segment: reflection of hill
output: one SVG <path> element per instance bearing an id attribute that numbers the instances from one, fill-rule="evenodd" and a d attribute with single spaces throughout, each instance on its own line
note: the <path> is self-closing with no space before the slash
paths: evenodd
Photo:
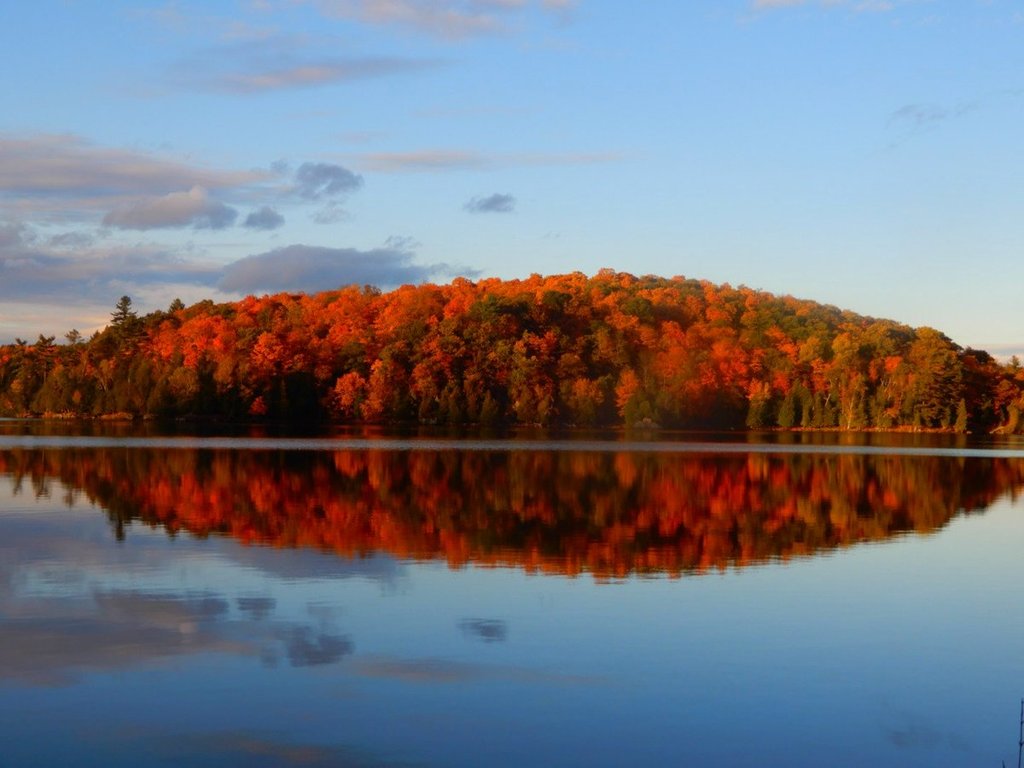
<path id="1" fill-rule="evenodd" d="M 929 532 L 944 526 L 957 512 L 983 509 L 1001 495 L 1024 487 L 1024 460 L 844 455 L 761 454 L 708 456 L 634 453 L 403 451 L 283 452 L 131 449 L 0 450 L 0 471 L 41 490 L 55 478 L 68 489 L 79 489 L 106 510 L 119 529 L 134 520 L 196 535 L 225 534 L 248 543 L 328 549 L 349 557 L 382 550 L 401 557 L 446 559 L 450 564 L 507 565 L 570 575 L 588 571 L 603 577 L 646 572 L 675 574 L 810 554 L 863 541 L 881 540 L 905 531 Z"/>

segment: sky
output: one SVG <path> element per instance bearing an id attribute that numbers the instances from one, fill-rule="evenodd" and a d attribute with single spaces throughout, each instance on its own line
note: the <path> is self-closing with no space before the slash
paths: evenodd
<path id="1" fill-rule="evenodd" d="M 220 0 L 153 2 L 110 0 L 35 0 L 4 4 L 0 41 L 0 342 L 102 328 L 122 294 L 141 312 L 166 308 L 173 299 L 227 301 L 282 291 L 321 291 L 352 283 L 390 288 L 410 283 L 612 270 L 702 279 L 821 301 L 866 315 L 940 329 L 958 343 L 1004 356 L 1024 351 L 1024 0 L 425 0 Z"/>

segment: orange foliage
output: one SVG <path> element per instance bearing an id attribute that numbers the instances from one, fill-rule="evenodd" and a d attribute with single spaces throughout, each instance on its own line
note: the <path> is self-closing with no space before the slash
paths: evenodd
<path id="1" fill-rule="evenodd" d="M 432 423 L 617 424 L 653 423 L 677 427 L 951 428 L 962 399 L 971 430 L 1011 426 L 1024 406 L 1024 372 L 1001 366 L 984 353 L 961 349 L 933 329 L 914 329 L 798 299 L 678 277 L 669 279 L 603 270 L 593 277 L 577 273 L 505 281 L 456 279 L 449 285 L 408 285 L 386 294 L 369 287 L 350 286 L 314 295 L 284 293 L 217 305 L 209 301 L 139 319 L 143 331 L 137 334 L 113 327 L 77 346 L 27 345 L 0 347 L 0 415 L 53 411 L 95 415 L 113 411 L 170 416 L 262 414 L 266 417 Z"/>

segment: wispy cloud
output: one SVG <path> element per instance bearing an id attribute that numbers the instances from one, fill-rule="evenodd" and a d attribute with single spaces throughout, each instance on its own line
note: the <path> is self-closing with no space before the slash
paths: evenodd
<path id="1" fill-rule="evenodd" d="M 311 219 L 318 224 L 335 224 L 349 219 L 349 214 L 341 205 L 334 201 L 329 201 L 324 207 L 312 214 Z"/>
<path id="2" fill-rule="evenodd" d="M 385 152 L 364 154 L 358 158 L 358 162 L 370 170 L 388 172 L 450 170 L 460 170 L 478 168 L 488 165 L 490 161 L 485 155 L 471 151 L 433 149 L 404 152 Z"/>
<path id="3" fill-rule="evenodd" d="M 614 152 L 597 153 L 526 153 L 490 154 L 469 150 L 427 149 L 418 151 L 366 153 L 353 158 L 356 163 L 369 170 L 380 172 L 412 172 L 487 169 L 507 167 L 588 165 L 620 161 L 624 156 Z"/>
<path id="4" fill-rule="evenodd" d="M 71 249 L 82 249 L 90 247 L 96 243 L 96 236 L 88 232 L 76 231 L 69 231 L 52 236 L 47 240 L 47 244 L 52 247 L 60 249 L 64 248 Z"/>
<path id="5" fill-rule="evenodd" d="M 268 37 L 217 45 L 178 63 L 169 74 L 168 81 L 176 87 L 193 88 L 245 95 L 265 92 L 343 84 L 361 80 L 421 71 L 439 66 L 439 61 L 390 56 L 349 57 L 315 53 L 316 49 L 330 47 L 329 41 L 275 35 Z M 299 53 L 310 49 L 315 52 Z"/>
<path id="6" fill-rule="evenodd" d="M 783 8 L 803 5 L 807 4 L 807 0 L 754 0 L 753 4 L 753 8 L 757 10 Z"/>
<path id="7" fill-rule="evenodd" d="M 889 119 L 890 125 L 895 124 L 908 125 L 916 129 L 922 129 L 955 118 L 963 116 L 976 109 L 978 105 L 974 102 L 969 102 L 950 107 L 936 104 L 925 104 L 917 103 L 905 105 L 892 113 Z"/>
<path id="8" fill-rule="evenodd" d="M 275 90 L 320 86 L 345 83 L 357 80 L 423 69 L 428 63 L 392 58 L 365 58 L 361 59 L 349 59 L 323 60 L 292 64 L 280 67 L 262 69 L 255 67 L 247 71 L 225 72 L 212 77 L 205 83 L 211 88 L 223 91 L 244 94 Z"/>
<path id="9" fill-rule="evenodd" d="M 515 211 L 516 200 L 514 196 L 510 194 L 495 193 L 491 195 L 483 197 L 474 197 L 464 205 L 464 209 L 471 213 L 511 213 Z"/>
<path id="10" fill-rule="evenodd" d="M 120 229 L 142 230 L 190 227 L 197 229 L 223 229 L 232 225 L 239 214 L 236 210 L 212 198 L 206 189 L 196 186 L 186 192 L 175 192 L 159 197 L 139 200 L 116 208 L 103 218 L 103 225 Z"/>
<path id="11" fill-rule="evenodd" d="M 165 195 L 198 187 L 209 190 L 232 188 L 264 182 L 272 176 L 267 172 L 247 170 L 243 171 L 210 168 L 166 158 L 156 154 L 118 148 L 100 147 L 74 135 L 54 134 L 34 136 L 0 135 L 0 209 L 44 212 L 93 211 L 97 208 L 108 209 L 112 202 L 125 202 L 132 197 Z"/>
<path id="12" fill-rule="evenodd" d="M 542 0 L 535 2 L 528 0 L 306 0 L 325 15 L 372 25 L 399 27 L 442 39 L 454 40 L 502 33 L 508 30 L 514 18 L 531 9 L 563 15 L 576 6 L 575 0 Z"/>
<path id="13" fill-rule="evenodd" d="M 828 9 L 844 9 L 855 13 L 888 12 L 895 10 L 898 5 L 904 5 L 914 0 L 753 0 L 750 7 L 755 11 L 768 11 L 800 7 L 804 6 Z"/>
<path id="14" fill-rule="evenodd" d="M 9 222 L 0 226 L 0 254 L 2 254 L 4 249 L 15 247 L 20 247 L 26 245 L 35 239 L 35 235 L 23 222 Z"/>
<path id="15" fill-rule="evenodd" d="M 905 105 L 891 113 L 887 122 L 887 128 L 896 134 L 891 146 L 896 146 L 918 135 L 936 130 L 946 123 L 965 116 L 979 108 L 978 102 L 966 102 L 952 106 L 924 103 L 914 103 Z"/>

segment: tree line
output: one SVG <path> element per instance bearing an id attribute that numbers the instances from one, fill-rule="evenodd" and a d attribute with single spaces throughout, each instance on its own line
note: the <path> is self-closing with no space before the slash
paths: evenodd
<path id="1" fill-rule="evenodd" d="M 91 417 L 119 414 L 131 417 L 320 420 L 341 422 L 569 426 L 656 425 L 677 428 L 931 429 L 1020 432 L 1024 426 L 1024 371 L 1016 358 L 1004 365 L 984 351 L 960 347 L 939 331 L 872 318 L 811 301 L 692 279 L 634 275 L 604 270 L 592 277 L 579 273 L 505 281 L 497 279 L 405 286 L 387 293 L 358 285 L 314 294 L 277 294 L 218 304 L 208 300 L 187 307 L 177 300 L 166 310 L 139 316 L 126 295 L 118 303 L 108 326 L 87 339 L 73 329 L 59 345 L 51 335 L 0 347 L 0 414 Z"/>

